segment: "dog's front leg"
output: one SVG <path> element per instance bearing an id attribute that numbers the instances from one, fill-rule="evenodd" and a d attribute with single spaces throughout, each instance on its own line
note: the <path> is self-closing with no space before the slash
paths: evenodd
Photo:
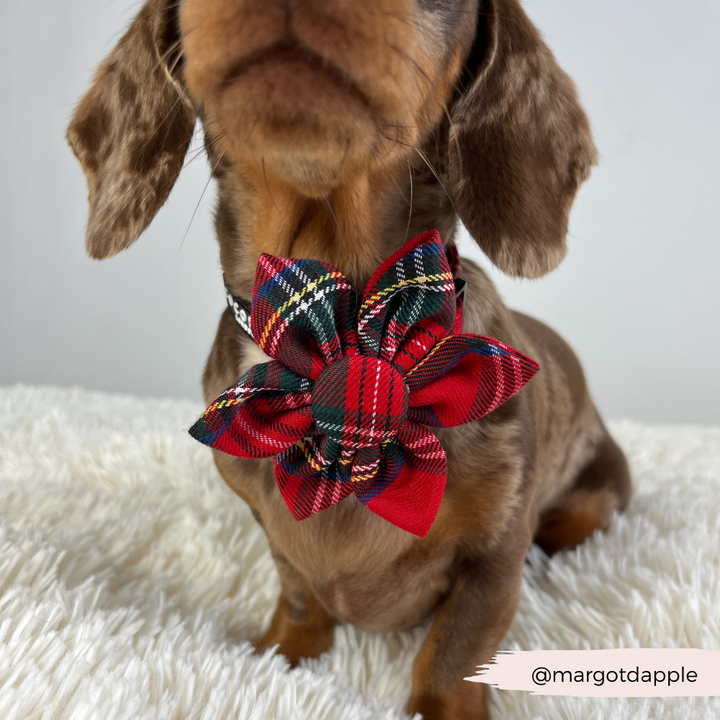
<path id="1" fill-rule="evenodd" d="M 294 667 L 302 657 L 316 657 L 329 648 L 333 639 L 333 632 L 336 621 L 320 604 L 306 582 L 284 555 L 271 545 L 271 551 L 280 576 L 281 590 L 276 609 L 269 628 L 255 646 L 260 652 L 279 644 L 279 652 L 285 656 Z"/>
<path id="2" fill-rule="evenodd" d="M 514 618 L 519 597 L 524 561 L 531 542 L 531 534 L 525 529 L 517 529 L 501 539 L 494 551 L 462 561 L 457 579 L 449 595 L 437 610 L 430 630 L 416 658 L 413 669 L 413 688 L 408 707 L 410 713 L 421 713 L 425 720 L 485 720 L 489 718 L 486 702 L 486 685 L 468 682 L 462 679 L 475 674 L 476 666 L 491 660 Z"/>

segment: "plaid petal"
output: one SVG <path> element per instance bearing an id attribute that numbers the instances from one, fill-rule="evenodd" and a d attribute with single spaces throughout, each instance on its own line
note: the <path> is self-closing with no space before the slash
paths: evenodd
<path id="1" fill-rule="evenodd" d="M 313 456 L 308 453 L 308 445 L 312 446 L 312 441 L 305 440 L 298 443 L 276 457 L 274 462 L 276 481 L 282 496 L 295 520 L 302 520 L 341 501 L 352 492 L 352 483 L 339 480 L 336 474 L 315 465 Z M 336 467 L 338 463 L 333 463 L 331 467 Z"/>
<path id="2" fill-rule="evenodd" d="M 445 451 L 436 437 L 427 429 L 414 423 L 407 422 L 394 440 L 383 449 L 381 466 L 374 481 L 367 484 L 354 485 L 355 492 L 361 502 L 370 510 L 396 526 L 421 537 L 425 537 L 437 514 L 443 495 L 446 482 L 447 466 Z"/>
<path id="3" fill-rule="evenodd" d="M 351 287 L 339 270 L 327 264 L 311 260 L 292 260 L 264 254 L 259 258 L 252 303 L 252 330 L 257 343 L 265 353 L 281 362 L 303 377 L 316 379 L 325 366 L 337 360 L 344 354 L 352 354 L 355 344 L 355 296 Z"/>
<path id="4" fill-rule="evenodd" d="M 455 290 L 453 276 L 438 233 L 434 231 L 422 235 L 407 244 L 383 263 L 370 280 L 363 296 L 359 313 L 357 334 L 361 354 L 378 357 L 392 363 L 403 372 L 415 365 L 439 339 L 443 338 L 454 328 L 456 316 Z"/>
<path id="5" fill-rule="evenodd" d="M 295 520 L 302 520 L 341 501 L 353 492 L 368 509 L 401 528 L 422 537 L 426 535 L 437 513 L 443 494 L 447 472 L 445 452 L 436 437 L 427 429 L 413 423 L 405 423 L 396 437 L 384 445 L 361 449 L 356 456 L 357 473 L 353 472 L 353 481 L 348 482 L 348 472 L 338 460 L 324 466 L 316 465 L 317 438 L 308 438 L 298 443 L 275 459 L 276 480 L 281 493 Z M 364 477 L 362 472 L 366 472 L 370 477 Z"/>
<path id="6" fill-rule="evenodd" d="M 238 383 L 221 394 L 190 430 L 191 437 L 209 446 L 241 458 L 256 459 L 273 456 L 284 450 L 306 435 L 313 421 L 310 409 L 312 383 L 308 379 L 300 377 L 276 361 L 253 366 Z"/>
<path id="7" fill-rule="evenodd" d="M 477 335 L 461 335 L 444 338 L 419 364 L 406 374 L 405 381 L 410 389 L 408 420 L 434 427 L 451 427 L 476 420 L 492 411 L 516 394 L 539 370 L 538 364 L 528 357 L 498 340 Z"/>

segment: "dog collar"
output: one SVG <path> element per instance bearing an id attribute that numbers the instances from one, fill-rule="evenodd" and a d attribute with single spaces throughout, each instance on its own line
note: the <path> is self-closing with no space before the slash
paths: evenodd
<path id="1" fill-rule="evenodd" d="M 540 368 L 533 360 L 498 340 L 462 332 L 462 283 L 458 289 L 451 267 L 456 258 L 447 255 L 435 230 L 410 241 L 377 269 L 360 300 L 339 270 L 323 262 L 262 255 L 258 262 L 251 306 L 228 290 L 228 301 L 239 325 L 244 329 L 243 314 L 251 320 L 247 332 L 272 361 L 256 365 L 216 400 L 190 430 L 192 437 L 217 450 L 245 459 L 273 458 L 277 485 L 295 520 L 302 520 L 341 501 L 352 493 L 368 509 L 401 528 L 424 538 L 437 515 L 446 482 L 447 466 L 445 450 L 429 428 L 454 427 L 481 418 L 518 393 Z"/>
<path id="2" fill-rule="evenodd" d="M 244 333 L 252 340 L 254 340 L 251 325 L 251 303 L 240 297 L 234 294 L 228 284 L 225 276 L 223 276 L 225 286 L 227 303 L 237 324 Z"/>

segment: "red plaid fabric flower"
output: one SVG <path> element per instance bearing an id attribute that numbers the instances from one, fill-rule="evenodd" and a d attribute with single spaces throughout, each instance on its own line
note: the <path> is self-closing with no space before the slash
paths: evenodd
<path id="1" fill-rule="evenodd" d="M 461 334 L 461 313 L 456 299 L 454 279 L 438 233 L 432 232 L 417 237 L 383 263 L 372 277 L 358 306 L 352 287 L 335 267 L 313 260 L 295 260 L 262 255 L 258 264 L 252 303 L 252 327 L 256 343 L 273 361 L 255 366 L 210 406 L 190 431 L 194 438 L 212 447 L 243 459 L 274 458 L 277 485 L 294 518 L 300 520 L 336 504 L 353 492 L 365 507 L 401 528 L 424 538 L 438 512 L 446 480 L 447 467 L 444 449 L 428 427 L 453 427 L 485 416 L 518 392 L 540 369 L 534 361 L 500 341 L 477 335 Z"/>

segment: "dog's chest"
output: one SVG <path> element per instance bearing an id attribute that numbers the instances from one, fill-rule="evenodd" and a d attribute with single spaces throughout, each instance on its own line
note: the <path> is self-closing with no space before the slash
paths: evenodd
<path id="1" fill-rule="evenodd" d="M 323 605 L 338 619 L 372 631 L 409 628 L 423 621 L 432 611 L 450 586 L 449 571 L 452 559 L 451 551 L 426 547 L 424 541 L 394 526 L 370 512 L 352 496 L 341 503 L 300 522 L 293 520 L 282 500 L 267 502 L 262 510 L 263 520 L 270 540 L 277 550 L 303 577 Z"/>

